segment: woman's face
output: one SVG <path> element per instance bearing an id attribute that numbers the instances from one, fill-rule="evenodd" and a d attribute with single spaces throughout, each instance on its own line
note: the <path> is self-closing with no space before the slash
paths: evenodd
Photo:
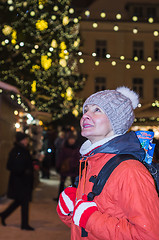
<path id="1" fill-rule="evenodd" d="M 101 108 L 96 105 L 86 105 L 84 111 L 84 113 L 80 121 L 81 130 L 81 134 L 84 138 L 85 137 L 93 143 L 97 142 L 97 141 L 101 140 L 106 137 L 109 137 L 114 135 L 113 128 L 112 130 L 111 124 L 108 118 Z"/>
<path id="2" fill-rule="evenodd" d="M 76 141 L 75 138 L 69 138 L 68 140 L 68 144 L 72 146 L 73 145 L 74 145 Z"/>

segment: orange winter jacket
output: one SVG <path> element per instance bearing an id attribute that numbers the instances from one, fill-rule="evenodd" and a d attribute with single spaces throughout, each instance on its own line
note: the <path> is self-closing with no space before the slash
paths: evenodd
<path id="1" fill-rule="evenodd" d="M 140 161 L 132 160 L 123 162 L 113 171 L 105 185 L 100 195 L 95 197 L 94 200 L 98 207 L 98 211 L 94 212 L 89 218 L 85 229 L 88 233 L 88 237 L 81 237 L 81 228 L 73 224 L 71 216 L 60 217 L 63 222 L 71 228 L 71 240 L 83 240 L 87 239 L 92 240 L 159 240 L 159 200 L 153 179 L 149 172 Z M 111 140 L 106 146 L 105 152 L 102 150 L 88 156 L 87 160 L 87 168 L 85 167 L 82 173 L 82 177 L 77 190 L 77 199 L 81 199 L 83 194 L 87 194 L 92 191 L 93 183 L 89 181 L 90 177 L 98 174 L 101 169 L 109 159 L 116 154 L 110 153 L 113 149 L 108 147 L 108 145 L 116 143 L 115 148 L 116 149 L 117 143 L 120 142 L 120 147 L 123 140 L 122 146 L 113 151 L 117 153 L 119 152 L 124 153 L 125 149 L 131 145 L 126 141 L 124 144 L 123 138 L 118 137 L 117 141 Z M 133 141 L 134 135 L 132 134 L 129 140 Z M 136 143 L 133 152 L 137 152 Z M 139 147 L 138 151 L 142 150 Z M 130 153 L 132 154 L 131 148 Z"/>

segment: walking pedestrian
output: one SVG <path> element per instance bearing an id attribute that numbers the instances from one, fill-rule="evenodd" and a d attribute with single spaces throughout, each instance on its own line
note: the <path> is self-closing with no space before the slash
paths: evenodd
<path id="1" fill-rule="evenodd" d="M 13 200 L 13 201 L 4 211 L 0 213 L 1 221 L 2 225 L 6 227 L 6 220 L 20 205 L 21 209 L 21 229 L 24 230 L 35 230 L 29 224 L 29 201 L 30 203 L 32 197 L 33 181 L 33 167 L 32 160 L 28 147 L 29 139 L 27 134 L 21 132 L 17 132 L 16 135 L 16 139 L 15 144 L 12 150 L 10 151 L 8 160 L 7 164 L 7 168 L 10 172 L 10 175 L 8 187 L 8 198 L 14 199 Z"/>

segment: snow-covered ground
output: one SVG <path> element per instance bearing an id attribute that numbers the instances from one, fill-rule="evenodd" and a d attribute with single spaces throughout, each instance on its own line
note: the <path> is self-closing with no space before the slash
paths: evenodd
<path id="1" fill-rule="evenodd" d="M 18 209 L 11 215 L 6 219 L 6 227 L 0 225 L 0 240 L 58 240 L 70 240 L 70 232 L 69 228 L 62 223 L 59 219 L 57 215 L 56 210 L 57 202 L 53 201 L 53 200 L 57 195 L 59 181 L 59 177 L 55 171 L 51 171 L 51 175 L 50 179 L 40 179 L 40 182 L 38 186 L 35 190 L 33 196 L 33 200 L 31 204 L 30 213 L 30 225 L 35 228 L 35 231 L 28 231 L 20 229 L 20 209 Z M 7 207 L 10 202 L 11 201 L 5 198 L 1 198 L 0 201 L 0 212 Z M 67 181 L 67 185 L 69 185 L 69 178 Z"/>

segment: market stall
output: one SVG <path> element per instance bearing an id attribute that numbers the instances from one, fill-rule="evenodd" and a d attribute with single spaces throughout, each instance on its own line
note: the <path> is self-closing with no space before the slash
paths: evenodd
<path id="1" fill-rule="evenodd" d="M 154 137 L 158 139 L 159 139 L 159 101 L 156 100 L 155 102 L 143 105 L 144 106 L 138 107 L 135 111 L 135 117 L 136 117 L 133 125 L 131 129 L 132 130 L 136 131 L 139 130 L 147 130 L 147 131 L 151 129 L 154 133 Z"/>

